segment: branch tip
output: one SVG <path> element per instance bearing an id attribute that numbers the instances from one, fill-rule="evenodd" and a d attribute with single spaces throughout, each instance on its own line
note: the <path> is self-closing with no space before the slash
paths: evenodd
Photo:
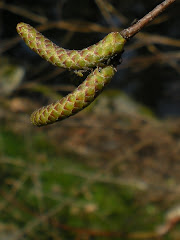
<path id="1" fill-rule="evenodd" d="M 137 22 L 133 25 L 129 27 L 128 28 L 121 31 L 121 36 L 127 40 L 128 40 L 134 36 L 136 34 L 143 28 L 148 24 L 156 17 L 159 15 L 169 7 L 172 3 L 176 1 L 177 0 L 166 0 L 161 3 L 162 4 L 157 5 L 154 9 L 147 14 Z"/>

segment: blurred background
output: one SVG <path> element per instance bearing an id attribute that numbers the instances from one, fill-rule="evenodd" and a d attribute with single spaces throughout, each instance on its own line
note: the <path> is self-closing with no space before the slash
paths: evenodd
<path id="1" fill-rule="evenodd" d="M 73 73 L 53 66 L 31 51 L 19 37 L 16 31 L 16 25 L 20 22 L 28 23 L 40 30 L 47 37 L 57 44 L 69 49 L 81 49 L 97 42 L 110 32 L 119 31 L 127 27 L 153 9 L 161 1 L 129 0 L 35 0 L 0 0 L 0 240 L 50 240 L 54 240 L 139 239 L 180 239 L 180 110 L 180 41 L 179 20 L 180 4 L 178 0 L 126 45 L 117 73 L 109 85 L 93 104 L 73 117 L 49 126 L 40 128 L 32 126 L 29 119 L 31 113 L 37 108 L 57 100 L 73 90 L 81 80 Z"/>

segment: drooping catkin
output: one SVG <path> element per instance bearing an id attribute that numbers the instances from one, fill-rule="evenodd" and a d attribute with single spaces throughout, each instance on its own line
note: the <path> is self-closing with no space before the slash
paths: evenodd
<path id="1" fill-rule="evenodd" d="M 111 57 L 122 52 L 126 40 L 121 36 L 119 32 L 113 32 L 109 33 L 106 37 L 97 43 L 81 50 L 67 50 L 58 46 L 51 41 L 45 37 L 34 28 L 28 24 L 24 23 L 19 23 L 17 26 L 17 31 L 18 33 L 29 47 L 42 57 L 54 65 L 64 68 L 78 70 L 93 68 L 99 66 L 105 66 L 106 64 L 105 62 Z"/>
<path id="2" fill-rule="evenodd" d="M 47 106 L 41 108 L 32 113 L 31 117 L 31 121 L 34 125 L 41 126 L 54 123 L 54 122 L 62 120 L 71 116 L 82 110 L 95 100 L 95 99 L 100 93 L 103 89 L 110 81 L 114 75 L 115 72 L 114 67 L 110 66 L 106 66 L 108 67 L 101 68 L 97 67 L 92 73 L 88 75 L 84 82 L 77 87 L 73 92 L 64 97 L 58 101 Z"/>

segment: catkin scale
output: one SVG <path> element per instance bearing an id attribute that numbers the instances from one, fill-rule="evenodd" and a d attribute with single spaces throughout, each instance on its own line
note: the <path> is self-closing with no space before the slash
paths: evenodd
<path id="1" fill-rule="evenodd" d="M 101 68 L 97 67 L 92 73 L 88 75 L 84 82 L 77 87 L 73 92 L 64 97 L 60 100 L 45 107 L 43 107 L 39 109 L 32 113 L 31 117 L 31 121 L 34 125 L 39 126 L 41 126 L 54 123 L 54 122 L 62 120 L 75 114 L 80 111 L 86 107 L 92 102 L 95 100 L 95 99 L 107 84 L 109 83 L 115 72 L 114 67 L 110 66 L 106 66 L 108 67 Z"/>
<path id="2" fill-rule="evenodd" d="M 18 33 L 29 47 L 42 57 L 54 65 L 64 68 L 78 70 L 93 68 L 99 66 L 106 66 L 105 62 L 114 55 L 122 52 L 126 41 L 120 34 L 119 32 L 114 32 L 110 33 L 103 39 L 97 43 L 81 50 L 67 50 L 58 46 L 51 41 L 45 37 L 34 28 L 28 24 L 24 23 L 19 23 L 17 26 L 17 31 Z"/>

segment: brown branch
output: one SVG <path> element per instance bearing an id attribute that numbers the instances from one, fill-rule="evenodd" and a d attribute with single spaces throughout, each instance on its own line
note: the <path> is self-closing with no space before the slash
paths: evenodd
<path id="1" fill-rule="evenodd" d="M 152 21 L 153 19 L 159 15 L 174 2 L 176 1 L 174 0 L 165 0 L 160 4 L 155 7 L 152 11 L 147 14 L 137 22 L 133 25 L 128 28 L 121 31 L 121 35 L 126 39 L 128 40 L 129 39 L 139 32 L 139 31 Z"/>
<path id="2" fill-rule="evenodd" d="M 36 14 L 25 9 L 20 7 L 18 7 L 12 4 L 5 4 L 4 2 L 0 2 L 0 9 L 3 9 L 18 15 L 22 16 L 31 20 L 42 24 L 47 22 L 49 20 L 45 17 L 43 16 L 41 16 L 38 14 Z"/>
<path id="3" fill-rule="evenodd" d="M 67 232 L 71 232 L 75 234 L 81 239 L 82 236 L 86 236 L 88 240 L 91 237 L 105 237 L 117 238 L 117 237 L 122 239 L 126 238 L 127 239 L 140 239 L 144 240 L 151 239 L 155 239 L 157 240 L 166 235 L 169 231 L 162 233 L 157 231 L 147 232 L 134 232 L 126 233 L 122 231 L 111 231 L 101 230 L 95 229 L 81 228 L 70 226 L 66 224 L 63 224 L 51 217 L 49 219 L 51 223 L 55 228 L 59 228 L 62 229 Z M 172 230 L 172 229 L 173 228 L 169 229 Z M 178 223 L 177 221 L 176 224 Z"/>

